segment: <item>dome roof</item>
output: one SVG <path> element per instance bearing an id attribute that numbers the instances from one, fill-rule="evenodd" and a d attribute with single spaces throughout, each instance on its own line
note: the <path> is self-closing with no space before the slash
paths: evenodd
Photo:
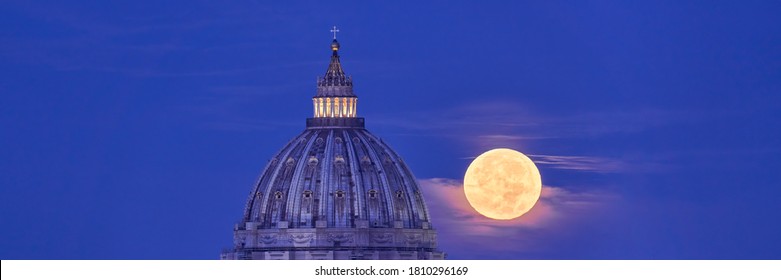
<path id="1" fill-rule="evenodd" d="M 429 215 L 414 176 L 399 156 L 386 144 L 362 127 L 347 128 L 310 128 L 294 138 L 269 161 L 251 194 L 244 215 L 244 222 L 253 222 L 258 229 L 269 228 L 279 228 L 281 222 L 288 228 L 312 228 L 316 227 L 351 228 L 361 227 L 376 228 L 414 228 L 421 229 L 429 227 Z"/>
<path id="2" fill-rule="evenodd" d="M 313 98 L 313 117 L 306 120 L 306 129 L 291 140 L 270 159 L 249 195 L 242 220 L 234 229 L 234 248 L 221 255 L 222 259 L 443 259 L 445 254 L 436 250 L 436 232 L 431 226 L 429 214 L 416 179 L 405 163 L 388 145 L 365 129 L 363 118 L 357 116 L 357 99 L 352 90 L 352 79 L 345 75 L 338 57 L 338 42 L 334 39 L 332 46 L 333 53 L 326 75 L 318 80 L 317 94 Z"/>

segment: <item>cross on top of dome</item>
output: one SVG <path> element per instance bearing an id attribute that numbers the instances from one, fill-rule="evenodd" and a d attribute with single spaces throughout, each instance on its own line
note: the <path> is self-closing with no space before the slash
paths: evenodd
<path id="1" fill-rule="evenodd" d="M 333 27 L 330 32 L 334 33 L 333 34 L 333 39 L 336 40 L 337 38 L 336 39 L 337 32 L 341 31 L 339 30 L 338 30 L 336 26 L 333 26 Z"/>

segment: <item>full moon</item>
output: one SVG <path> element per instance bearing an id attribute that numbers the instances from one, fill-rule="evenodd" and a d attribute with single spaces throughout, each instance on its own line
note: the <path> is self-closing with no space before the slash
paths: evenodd
<path id="1" fill-rule="evenodd" d="M 503 220 L 507 220 L 519 217 L 529 211 L 539 199 L 541 191 L 541 178 L 538 168 L 527 156 L 515 150 L 500 148 L 485 152 L 472 161 L 464 176 L 464 190 L 468 201 L 477 212 L 489 218 Z"/>

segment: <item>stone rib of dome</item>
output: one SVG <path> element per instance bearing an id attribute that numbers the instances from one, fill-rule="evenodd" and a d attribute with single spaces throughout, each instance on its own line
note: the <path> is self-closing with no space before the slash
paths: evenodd
<path id="1" fill-rule="evenodd" d="M 282 222 L 289 228 L 315 228 L 319 222 L 321 226 L 343 228 L 354 228 L 365 222 L 370 228 L 426 228 L 430 226 L 428 212 L 413 175 L 401 159 L 391 148 L 364 129 L 309 129 L 294 138 L 269 162 L 250 196 L 244 215 L 244 222 L 251 222 L 259 228 L 278 228 Z"/>

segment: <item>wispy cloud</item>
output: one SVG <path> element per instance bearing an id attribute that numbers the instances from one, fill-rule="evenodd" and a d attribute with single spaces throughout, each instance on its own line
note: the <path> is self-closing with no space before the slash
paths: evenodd
<path id="1" fill-rule="evenodd" d="M 440 246 L 443 250 L 456 254 L 470 252 L 487 257 L 544 250 L 551 237 L 565 228 L 586 221 L 588 216 L 595 215 L 608 208 L 611 203 L 619 199 L 618 195 L 602 192 L 573 192 L 561 187 L 543 186 L 540 199 L 530 211 L 521 217 L 511 220 L 495 220 L 487 218 L 476 212 L 469 204 L 464 194 L 462 183 L 456 180 L 441 178 L 420 179 L 419 181 L 428 203 L 434 225 L 438 230 Z"/>
<path id="2" fill-rule="evenodd" d="M 599 157 L 585 156 L 568 156 L 546 155 L 533 155 L 529 155 L 536 164 L 540 164 L 557 169 L 571 170 L 606 173 L 618 172 L 626 170 L 628 163 L 615 159 Z"/>
<path id="3" fill-rule="evenodd" d="M 300 123 L 271 121 L 244 120 L 246 121 L 208 121 L 203 123 L 203 127 L 209 129 L 231 131 L 245 131 L 272 130 L 277 130 L 279 127 L 284 126 L 292 127 L 296 126 L 300 126 Z"/>
<path id="4" fill-rule="evenodd" d="M 250 32 L 226 39 L 216 40 L 192 40 L 207 32 L 213 32 L 218 29 L 234 29 L 250 26 L 288 26 L 306 18 L 308 12 L 294 14 L 256 3 L 246 3 L 239 8 L 207 2 L 199 2 L 167 12 L 162 10 L 137 16 L 132 13 L 109 17 L 83 12 L 79 6 L 56 3 L 18 2 L 5 7 L 50 30 L 56 30 L 57 36 L 26 36 L 0 35 L 4 42 L 0 47 L 0 58 L 27 64 L 42 64 L 61 71 L 96 71 L 144 78 L 149 77 L 219 77 L 268 70 L 271 66 L 256 66 L 234 63 L 214 63 L 220 59 L 210 59 L 224 52 L 234 52 L 238 49 L 260 49 L 272 45 L 295 44 L 290 42 L 273 42 L 268 39 L 276 34 L 272 32 Z M 170 61 L 179 58 L 190 67 L 186 69 L 170 68 L 171 63 L 156 63 L 160 61 Z M 274 32 L 285 32 L 284 28 Z"/>
<path id="5" fill-rule="evenodd" d="M 198 95 L 193 97 L 180 107 L 181 110 L 196 114 L 203 118 L 202 124 L 204 128 L 220 130 L 245 131 L 251 131 L 275 129 L 282 127 L 301 127 L 301 119 L 287 118 L 283 116 L 270 116 L 259 118 L 255 116 L 258 104 L 267 104 L 269 99 L 276 100 L 284 94 L 298 89 L 298 85 L 288 84 L 258 85 L 243 84 L 241 85 L 221 85 L 209 87 Z"/>
<path id="6" fill-rule="evenodd" d="M 667 125 L 700 121 L 707 117 L 695 112 L 685 112 L 644 109 L 571 113 L 562 113 L 558 115 L 536 112 L 519 103 L 510 101 L 502 102 L 495 101 L 474 103 L 455 107 L 403 113 L 390 116 L 376 115 L 371 117 L 373 124 L 384 126 L 389 130 L 400 134 L 442 138 L 465 147 L 466 157 L 470 158 L 490 149 L 497 148 L 509 148 L 533 154 L 532 159 L 542 167 L 555 169 L 597 173 L 654 172 L 667 168 L 667 164 L 659 164 L 657 159 L 639 156 L 642 152 L 626 153 L 620 157 L 602 155 L 599 150 L 591 154 L 571 154 L 563 151 L 572 151 L 571 147 L 561 149 L 562 144 L 568 145 L 582 143 L 583 139 L 607 139 L 650 131 L 658 127 Z"/>
<path id="7" fill-rule="evenodd" d="M 421 132 L 446 136 L 450 135 L 465 138 L 478 138 L 489 141 L 528 140 L 581 137 L 620 133 L 631 133 L 681 120 L 691 121 L 699 118 L 694 112 L 673 112 L 650 109 L 638 110 L 563 114 L 555 116 L 537 113 L 516 102 L 496 102 L 476 103 L 449 108 L 428 110 L 419 112 L 407 112 L 390 116 L 377 115 L 372 117 L 374 123 L 403 130 Z"/>
<path id="8" fill-rule="evenodd" d="M 106 36 L 165 31 L 178 32 L 201 29 L 206 27 L 219 26 L 235 26 L 246 25 L 259 22 L 276 22 L 289 20 L 290 16 L 297 16 L 285 11 L 275 10 L 266 5 L 254 3 L 246 3 L 239 8 L 234 8 L 229 6 L 203 2 L 196 2 L 191 5 L 179 7 L 173 12 L 157 14 L 151 13 L 140 16 L 134 16 L 130 14 L 115 18 L 99 20 L 95 17 L 86 16 L 71 5 L 56 3 L 21 2 L 16 4 L 14 8 L 18 11 L 40 19 L 66 26 L 73 29 L 87 32 L 93 35 L 102 35 Z M 208 13 L 200 12 L 204 10 Z M 306 15 L 296 15 L 302 17 Z"/>

